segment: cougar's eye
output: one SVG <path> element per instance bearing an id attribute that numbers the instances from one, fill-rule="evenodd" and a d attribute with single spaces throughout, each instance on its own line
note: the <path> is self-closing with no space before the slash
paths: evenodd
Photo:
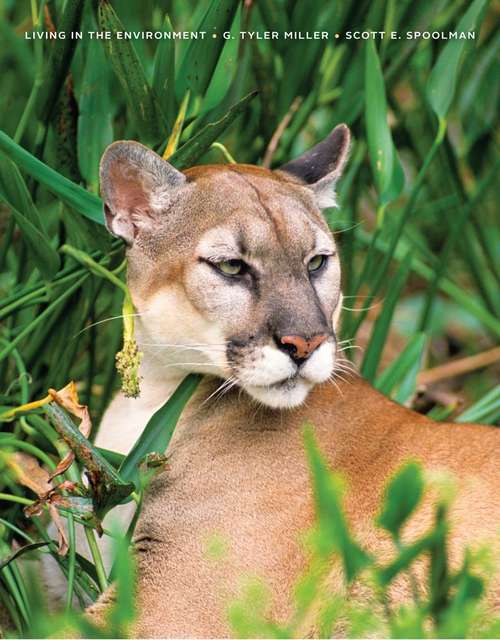
<path id="1" fill-rule="evenodd" d="M 233 259 L 231 260 L 227 260 L 215 263 L 215 267 L 225 275 L 230 276 L 236 276 L 241 275 L 245 272 L 246 264 L 241 260 Z"/>
<path id="2" fill-rule="evenodd" d="M 311 258 L 307 266 L 309 273 L 318 272 L 325 264 L 327 259 L 327 255 L 319 254 Z"/>

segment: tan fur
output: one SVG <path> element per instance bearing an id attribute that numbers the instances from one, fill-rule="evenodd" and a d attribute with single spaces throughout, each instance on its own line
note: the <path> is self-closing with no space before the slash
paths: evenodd
<path id="1" fill-rule="evenodd" d="M 496 540 L 500 519 L 498 456 L 500 433 L 490 426 L 439 424 L 391 402 L 358 377 L 311 385 L 305 401 L 287 410 L 285 391 L 276 397 L 279 409 L 255 401 L 244 391 L 276 355 L 272 333 L 293 324 L 289 335 L 315 336 L 320 323 L 328 328 L 336 367 L 335 325 L 341 297 L 338 258 L 333 255 L 323 276 L 308 285 L 302 274 L 306 254 L 323 243 L 335 246 L 309 188 L 299 180 L 256 167 L 237 166 L 195 168 L 186 173 L 187 181 L 176 189 L 154 229 L 137 231 L 129 253 L 130 285 L 139 314 L 138 335 L 145 357 L 143 384 L 148 410 L 137 400 L 116 399 L 105 420 L 104 447 L 119 443 L 122 420 L 139 415 L 138 435 L 153 404 L 161 403 L 163 378 L 165 398 L 170 391 L 166 371 L 173 381 L 191 371 L 210 373 L 183 414 L 169 448 L 169 469 L 152 482 L 135 535 L 138 570 L 137 594 L 139 615 L 134 631 L 139 637 L 221 637 L 229 634 L 225 607 L 238 593 L 245 576 L 259 576 L 271 586 L 274 615 L 283 621 L 292 609 L 294 583 L 307 562 L 299 538 L 314 520 L 311 488 L 301 431 L 306 420 L 314 425 L 317 439 L 332 469 L 344 475 L 349 485 L 345 509 L 359 543 L 386 559 L 393 551 L 389 540 L 372 522 L 389 475 L 407 458 L 418 459 L 429 472 L 446 470 L 455 476 L 459 489 L 453 512 L 451 555 L 458 562 L 465 544 Z M 199 260 L 197 252 L 213 250 L 236 236 L 244 255 L 260 273 L 258 292 L 226 281 Z M 430 524 L 430 498 L 404 531 L 409 540 Z M 223 560 L 210 560 L 206 550 L 214 533 L 228 544 Z M 113 598 L 112 590 L 89 610 L 94 619 L 100 620 Z M 221 380 L 236 374 L 239 384 L 221 397 L 213 396 Z M 246 343 L 234 361 L 229 347 L 215 348 L 236 335 Z M 393 588 L 396 601 L 408 595 L 404 582 Z M 337 570 L 332 570 L 332 582 L 341 580 Z M 325 178 L 321 178 L 321 197 L 325 197 Z M 317 365 L 318 370 L 329 366 L 328 359 Z M 203 350 L 196 342 L 212 346 Z"/>
<path id="2" fill-rule="evenodd" d="M 290 611 L 294 584 L 305 564 L 300 542 L 300 534 L 312 524 L 312 502 L 310 481 L 300 429 L 306 420 L 313 422 L 319 444 L 333 469 L 343 474 L 349 483 L 346 506 L 352 528 L 361 544 L 387 560 L 393 549 L 387 537 L 373 525 L 383 488 L 391 472 L 406 458 L 419 459 L 428 471 L 451 471 L 460 487 L 453 511 L 451 554 L 459 559 L 465 544 L 491 543 L 499 540 L 500 506 L 498 491 L 499 434 L 493 427 L 435 423 L 386 399 L 358 377 L 341 385 L 341 394 L 331 384 L 318 387 L 311 393 L 304 408 L 285 414 L 263 408 L 259 409 L 236 391 L 214 405 L 202 403 L 209 390 L 201 390 L 184 416 L 169 450 L 170 469 L 153 482 L 135 537 L 138 566 L 138 603 L 140 616 L 134 633 L 141 637 L 216 637 L 229 635 L 225 613 L 228 602 L 236 596 L 245 576 L 261 576 L 272 587 L 274 614 L 284 620 Z M 213 533 L 227 541 L 227 557 L 221 562 L 210 561 L 205 550 Z M 429 525 L 429 509 L 422 509 L 405 529 L 408 540 Z"/>

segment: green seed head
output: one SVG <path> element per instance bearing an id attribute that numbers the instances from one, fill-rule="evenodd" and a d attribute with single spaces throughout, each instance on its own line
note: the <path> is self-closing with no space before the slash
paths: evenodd
<path id="1" fill-rule="evenodd" d="M 122 350 L 116 354 L 116 366 L 117 370 L 120 375 L 122 383 L 122 390 L 125 396 L 135 398 L 140 395 L 140 384 L 139 367 L 143 354 L 138 349 L 137 343 L 134 338 L 124 339 L 124 344 Z"/>

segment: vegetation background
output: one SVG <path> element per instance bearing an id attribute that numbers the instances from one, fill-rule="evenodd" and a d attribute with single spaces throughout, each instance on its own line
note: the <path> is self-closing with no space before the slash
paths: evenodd
<path id="1" fill-rule="evenodd" d="M 119 317 L 128 306 L 123 246 L 104 231 L 98 188 L 98 162 L 105 147 L 115 139 L 137 139 L 168 157 L 179 169 L 197 163 L 237 161 L 277 166 L 326 137 L 335 124 L 346 121 L 355 136 L 350 163 L 340 185 L 339 208 L 325 213 L 341 247 L 345 304 L 341 331 L 362 374 L 389 396 L 437 419 L 494 423 L 500 416 L 498 373 L 500 322 L 497 195 L 498 173 L 498 4 L 480 0 L 367 1 L 265 0 L 160 1 L 4 0 L 0 4 L 0 126 L 0 503 L 0 596 L 19 636 L 55 634 L 69 619 L 48 618 L 33 579 L 20 569 L 19 554 L 53 553 L 67 579 L 66 611 L 95 597 L 109 583 L 94 540 L 100 518 L 120 500 L 134 498 L 140 507 L 142 490 L 158 456 L 138 471 L 138 463 L 150 452 L 164 452 L 178 415 L 198 380 L 192 376 L 147 427 L 147 432 L 127 458 L 91 447 L 101 416 L 119 384 L 114 357 L 133 328 Z M 444 633 L 442 610 L 454 603 L 455 635 L 471 633 L 473 621 L 456 601 L 457 585 L 450 577 L 440 583 L 433 604 L 417 603 L 408 618 L 414 626 L 399 627 L 388 612 L 389 633 Z M 97 31 L 206 31 L 204 40 L 96 40 L 85 33 Z M 126 542 L 120 543 L 113 576 L 122 576 L 122 606 L 110 624 L 121 633 L 130 613 L 129 566 Z M 239 31 L 329 31 L 329 40 L 240 40 Z M 406 39 L 406 31 L 476 31 L 476 40 Z M 78 462 L 61 467 L 66 484 L 48 493 L 47 477 L 33 461 L 52 472 L 71 448 Z M 238 634 L 287 633 L 277 626 L 253 626 L 236 607 L 232 618 Z M 62 387 L 75 380 L 80 402 L 67 389 L 58 402 L 14 410 Z M 398 31 L 400 39 L 347 40 L 346 31 Z M 64 517 L 65 540 L 51 541 L 45 511 Z M 74 548 L 75 527 L 84 526 L 93 562 L 80 558 Z M 25 32 L 84 32 L 83 39 L 26 39 Z M 355 633 L 370 632 L 368 612 L 349 612 Z M 70 413 L 89 425 L 83 406 L 88 406 L 93 427 L 89 434 L 76 432 Z M 315 457 L 313 441 L 308 442 L 314 479 L 330 477 Z M 416 470 L 402 475 L 407 491 L 420 481 Z M 74 614 L 70 620 L 88 635 L 97 634 Z M 94 479 L 87 490 L 80 482 L 84 467 Z M 317 507 L 334 504 L 340 493 L 335 491 Z M 403 499 L 395 492 L 392 504 L 403 508 Z M 352 553 L 352 547 L 336 545 L 336 552 Z M 22 507 L 43 515 L 28 519 Z"/>

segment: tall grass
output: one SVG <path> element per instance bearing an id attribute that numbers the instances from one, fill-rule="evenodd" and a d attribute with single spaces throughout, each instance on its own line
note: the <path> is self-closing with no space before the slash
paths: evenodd
<path id="1" fill-rule="evenodd" d="M 33 0 L 3 3 L 0 8 L 1 129 L 0 134 L 0 439 L 1 558 L 7 558 L 18 545 L 29 545 L 22 552 L 54 554 L 68 580 L 67 609 L 76 598 L 93 600 L 108 582 L 93 538 L 98 519 L 120 499 L 135 499 L 139 509 L 146 477 L 163 460 L 153 456 L 141 473 L 137 467 L 147 453 L 164 451 L 183 405 L 199 380 L 191 376 L 152 420 L 128 458 L 90 445 L 104 411 L 118 385 L 114 355 L 122 347 L 123 327 L 119 318 L 123 304 L 124 248 L 105 233 L 98 189 L 98 161 L 106 145 L 117 138 L 138 139 L 163 154 L 178 168 L 208 162 L 282 163 L 322 139 L 339 121 L 349 124 L 355 139 L 348 170 L 340 185 L 340 208 L 325 213 L 341 248 L 345 305 L 341 337 L 365 347 L 359 362 L 363 375 L 391 397 L 437 416 L 494 423 L 500 415 L 500 402 L 494 370 L 482 367 L 500 333 L 499 267 L 495 252 L 500 237 L 495 218 L 496 137 L 498 87 L 495 62 L 500 44 L 494 16 L 485 0 L 337 2 L 274 0 L 241 3 L 235 0 L 153 2 Z M 109 491 L 102 493 L 99 485 L 69 495 L 65 487 L 50 499 L 67 522 L 69 553 L 62 557 L 48 534 L 44 517 L 27 520 L 22 509 L 31 506 L 37 493 L 22 487 L 19 452 L 35 457 L 51 472 L 70 444 L 78 459 L 65 473 L 66 480 L 79 483 L 90 450 L 92 467 Z M 15 557 L 0 569 L 0 595 L 20 635 L 40 632 L 43 615 Z M 209 34 L 204 40 L 26 40 L 23 32 L 55 30 L 63 31 L 196 30 Z M 81 404 L 88 405 L 94 430 L 87 437 L 76 431 L 68 413 L 53 402 L 28 412 L 13 413 L 11 409 L 46 396 L 48 388 L 59 389 L 75 379 Z M 416 394 L 419 373 L 454 358 L 484 352 L 486 356 L 466 379 L 453 380 L 441 393 Z M 346 40 L 345 31 L 451 31 L 476 29 L 476 41 L 385 39 L 381 41 Z M 323 31 L 341 34 L 338 39 L 304 41 L 223 39 L 223 31 Z M 94 560 L 92 564 L 74 553 L 74 530 L 85 525 Z M 461 394 L 467 405 L 462 417 L 455 403 Z"/>

